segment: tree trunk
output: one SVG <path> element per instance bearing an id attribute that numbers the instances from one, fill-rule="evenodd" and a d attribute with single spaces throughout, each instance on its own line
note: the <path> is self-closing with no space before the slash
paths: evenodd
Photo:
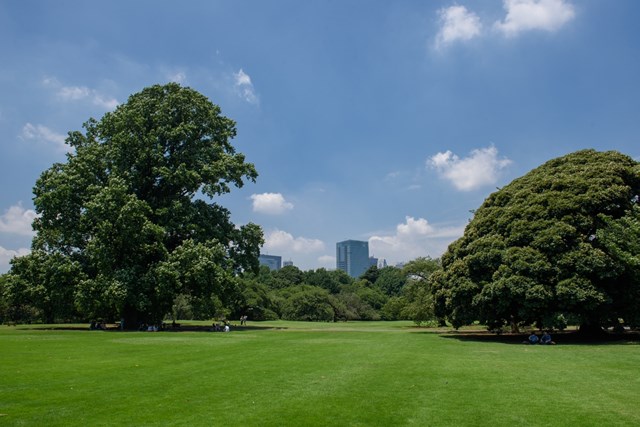
<path id="1" fill-rule="evenodd" d="M 51 324 L 55 323 L 55 318 L 53 310 L 49 309 L 47 309 L 43 312 L 44 322 L 46 324 Z"/>
<path id="2" fill-rule="evenodd" d="M 140 328 L 140 324 L 143 320 L 143 318 L 140 314 L 134 307 L 130 306 L 126 306 L 123 311 L 121 321 L 121 328 L 125 330 L 137 330 Z"/>
<path id="3" fill-rule="evenodd" d="M 606 333 L 604 329 L 600 325 L 596 323 L 583 323 L 579 328 L 579 334 L 586 337 L 595 338 L 603 337 Z"/>
<path id="4" fill-rule="evenodd" d="M 518 325 L 513 316 L 512 316 L 510 321 L 511 331 L 513 333 L 519 333 L 519 329 Z"/>

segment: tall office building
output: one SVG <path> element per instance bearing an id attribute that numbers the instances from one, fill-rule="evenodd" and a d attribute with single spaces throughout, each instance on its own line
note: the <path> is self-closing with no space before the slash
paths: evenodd
<path id="1" fill-rule="evenodd" d="M 369 259 L 369 267 L 374 266 L 378 267 L 379 261 L 379 259 L 373 256 L 370 256 Z"/>
<path id="2" fill-rule="evenodd" d="M 281 256 L 271 255 L 266 255 L 260 254 L 259 257 L 259 261 L 260 265 L 266 265 L 271 270 L 278 270 L 281 268 L 282 264 L 282 258 Z"/>
<path id="3" fill-rule="evenodd" d="M 336 265 L 337 269 L 345 271 L 346 273 L 355 278 L 361 276 L 370 266 L 368 242 L 364 241 L 348 240 L 336 243 Z"/>

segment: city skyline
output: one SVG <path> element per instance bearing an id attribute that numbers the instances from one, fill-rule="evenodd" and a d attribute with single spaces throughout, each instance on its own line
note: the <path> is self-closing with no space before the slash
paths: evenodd
<path id="1" fill-rule="evenodd" d="M 377 265 L 377 259 L 369 256 L 369 245 L 367 241 L 350 240 L 346 240 L 336 243 L 336 269 L 341 270 L 345 272 L 352 277 L 356 278 L 361 276 L 365 272 L 373 265 Z"/>
<path id="2" fill-rule="evenodd" d="M 281 255 L 268 253 L 261 253 L 259 256 L 260 265 L 270 266 L 268 262 L 265 262 L 267 258 L 276 257 L 280 259 L 281 263 L 281 268 L 287 266 L 293 266 L 298 267 L 293 259 L 283 259 Z M 370 265 L 376 265 L 378 268 L 382 268 L 390 266 L 401 268 L 410 260 L 397 262 L 393 265 L 389 265 L 386 259 L 380 258 L 375 257 L 375 254 L 370 254 L 369 259 Z M 338 265 L 338 260 L 336 260 L 336 265 L 329 267 L 317 267 L 320 268 L 324 268 L 329 271 L 339 269 Z M 304 270 L 314 270 L 318 268 L 311 267 Z M 348 241 L 353 239 L 347 239 Z M 375 263 L 371 264 L 371 263 L 375 261 Z"/>
<path id="3" fill-rule="evenodd" d="M 616 150 L 640 160 L 640 85 L 636 84 L 640 69 L 640 2 L 629 0 L 610 2 L 563 0 L 412 1 L 372 2 L 364 9 L 361 2 L 298 2 L 290 0 L 232 2 L 198 0 L 184 4 L 151 1 L 87 3 L 79 0 L 55 1 L 0 2 L 0 47 L 4 59 L 0 77 L 0 181 L 0 273 L 7 271 L 11 257 L 28 253 L 33 235 L 30 225 L 35 217 L 32 189 L 40 174 L 69 153 L 63 139 L 91 117 L 98 119 L 125 102 L 129 96 L 151 85 L 176 82 L 196 90 L 221 107 L 222 114 L 236 121 L 237 135 L 230 143 L 258 169 L 258 179 L 215 200 L 230 211 L 234 224 L 256 223 L 264 227 L 264 253 L 277 253 L 303 270 L 336 267 L 335 243 L 348 239 L 368 241 L 370 253 L 392 265 L 424 256 L 439 257 L 450 243 L 460 237 L 473 212 L 493 192 L 551 159 L 582 149 Z"/>

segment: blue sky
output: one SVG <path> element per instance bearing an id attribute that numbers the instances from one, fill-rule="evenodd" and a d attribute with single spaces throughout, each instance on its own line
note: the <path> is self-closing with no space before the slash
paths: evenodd
<path id="1" fill-rule="evenodd" d="M 640 159 L 640 2 L 633 0 L 605 0 L 355 1 L 111 1 L 0 1 L 0 183 L 0 273 L 7 270 L 10 257 L 29 252 L 33 217 L 32 188 L 40 173 L 65 155 L 64 137 L 91 117 L 98 119 L 147 85 L 175 81 L 198 90 L 222 108 L 223 114 L 237 121 L 238 135 L 233 144 L 259 170 L 259 180 L 218 199 L 238 225 L 252 221 L 262 226 L 266 236 L 265 253 L 279 255 L 303 269 L 335 266 L 335 242 L 348 239 L 369 240 L 371 254 L 392 264 L 422 256 L 438 257 L 463 231 L 471 212 L 492 192 L 548 160 L 579 149 L 616 150 Z"/>

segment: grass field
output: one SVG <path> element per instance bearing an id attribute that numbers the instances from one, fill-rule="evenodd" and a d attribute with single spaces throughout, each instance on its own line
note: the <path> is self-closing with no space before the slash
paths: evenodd
<path id="1" fill-rule="evenodd" d="M 637 343 L 562 344 L 550 347 L 448 337 L 404 322 L 308 323 L 278 321 L 251 325 L 243 330 L 236 328 L 229 333 L 187 332 L 132 332 L 44 329 L 34 326 L 0 327 L 0 425 L 85 426 L 113 425 L 130 426 L 151 425 L 262 426 L 640 426 L 640 347 Z"/>

